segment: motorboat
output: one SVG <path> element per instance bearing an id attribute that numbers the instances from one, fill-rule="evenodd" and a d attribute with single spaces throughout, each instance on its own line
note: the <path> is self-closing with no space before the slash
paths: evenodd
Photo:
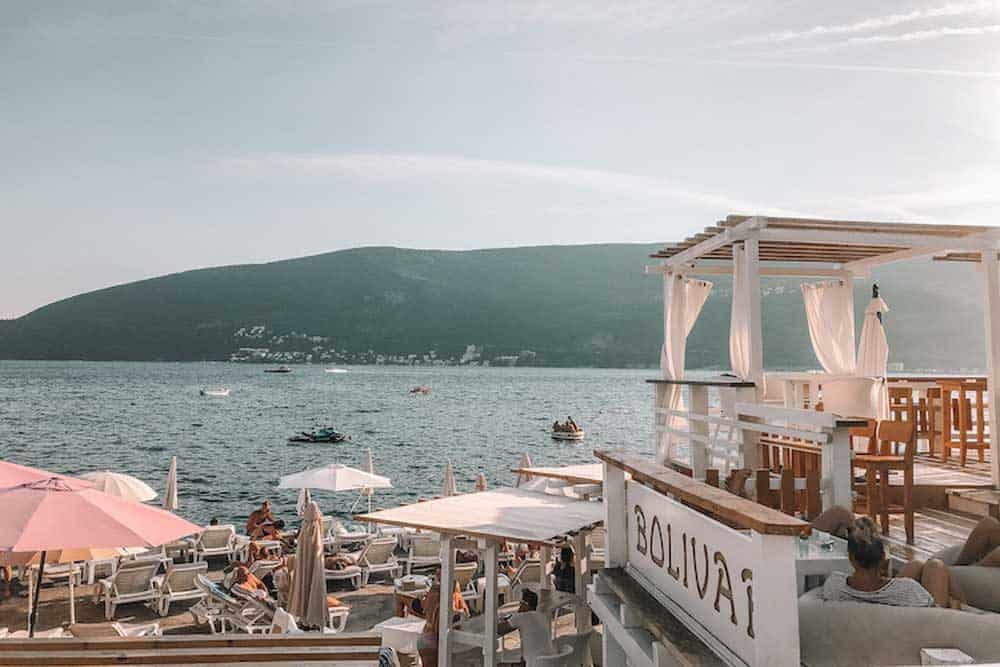
<path id="1" fill-rule="evenodd" d="M 339 374 L 347 373 L 350 372 L 346 369 L 338 368 L 328 368 L 324 370 L 326 373 Z"/>
<path id="2" fill-rule="evenodd" d="M 210 389 L 202 389 L 198 392 L 201 396 L 216 397 L 229 397 L 231 389 L 226 388 L 214 388 Z"/>
<path id="3" fill-rule="evenodd" d="M 574 431 L 557 431 L 555 430 L 551 431 L 551 437 L 556 440 L 577 441 L 584 439 L 585 435 L 585 431 L 582 429 Z"/>
<path id="4" fill-rule="evenodd" d="M 329 443 L 333 444 L 345 441 L 350 439 L 350 437 L 332 428 L 322 428 L 307 432 L 304 431 L 289 438 L 289 443 Z"/>
<path id="5" fill-rule="evenodd" d="M 265 373 L 291 373 L 292 369 L 287 366 L 283 365 L 276 368 L 269 368 L 264 370 Z"/>
<path id="6" fill-rule="evenodd" d="M 414 395 L 429 395 L 431 392 L 431 388 L 426 386 L 419 386 L 413 388 L 409 390 L 409 394 Z"/>

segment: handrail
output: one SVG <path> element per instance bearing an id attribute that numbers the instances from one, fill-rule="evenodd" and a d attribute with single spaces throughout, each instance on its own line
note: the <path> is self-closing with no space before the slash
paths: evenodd
<path id="1" fill-rule="evenodd" d="M 760 534 L 777 535 L 792 535 L 809 534 L 810 524 L 791 516 L 691 478 L 654 462 L 633 452 L 596 450 L 594 454 L 599 460 L 630 473 L 633 480 L 666 495 L 670 495 L 688 505 L 706 513 L 713 515 L 734 526 L 753 530 Z"/>
<path id="2" fill-rule="evenodd" d="M 651 384 L 667 384 L 687 386 L 706 386 L 736 388 L 750 388 L 755 387 L 755 383 L 751 381 L 744 381 L 737 378 L 718 377 L 707 379 L 687 379 L 683 378 L 677 379 L 655 378 L 646 379 L 645 382 Z"/>

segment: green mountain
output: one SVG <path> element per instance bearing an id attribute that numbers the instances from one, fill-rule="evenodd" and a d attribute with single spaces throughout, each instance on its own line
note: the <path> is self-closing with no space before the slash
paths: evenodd
<path id="1" fill-rule="evenodd" d="M 430 251 L 383 247 L 361 248 L 265 264 L 230 266 L 184 272 L 95 291 L 53 303 L 15 320 L 0 322 L 0 358 L 122 360 L 225 360 L 240 348 L 283 349 L 294 359 L 370 361 L 382 356 L 435 353 L 435 358 L 458 360 L 469 345 L 476 345 L 484 360 L 520 356 L 519 362 L 549 365 L 655 366 L 662 333 L 659 278 L 641 274 L 654 245 L 619 244 L 462 251 Z M 893 360 L 909 368 L 976 368 L 984 365 L 980 279 L 971 266 L 927 261 L 893 266 L 874 275 L 893 311 L 885 316 Z M 797 280 L 767 278 L 764 283 L 765 357 L 768 367 L 814 367 Z M 730 280 L 715 278 L 715 288 L 689 340 L 688 368 L 727 366 Z M 858 283 L 858 329 L 869 286 Z"/>

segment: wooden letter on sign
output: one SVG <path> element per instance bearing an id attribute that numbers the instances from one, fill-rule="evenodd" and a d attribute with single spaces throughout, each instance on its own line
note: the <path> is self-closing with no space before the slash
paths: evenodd
<path id="1" fill-rule="evenodd" d="M 628 572 L 653 595 L 664 602 L 678 618 L 729 663 L 755 665 L 799 664 L 797 592 L 794 561 L 796 538 L 789 536 L 762 535 L 749 531 L 734 530 L 695 510 L 633 481 L 626 483 L 627 513 L 636 519 L 637 529 L 628 534 Z M 671 537 L 682 535 L 681 549 L 675 549 Z M 674 554 L 683 558 L 683 563 L 675 563 Z M 682 568 L 685 576 L 678 577 L 678 566 Z"/>

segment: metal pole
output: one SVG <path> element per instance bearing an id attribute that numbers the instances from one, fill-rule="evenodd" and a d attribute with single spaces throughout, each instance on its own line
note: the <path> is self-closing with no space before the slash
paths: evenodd
<path id="1" fill-rule="evenodd" d="M 38 575 L 35 585 L 35 590 L 32 609 L 29 618 L 29 638 L 33 638 L 36 624 L 41 582 L 43 576 L 46 557 L 46 552 L 42 550 L 41 554 Z"/>

